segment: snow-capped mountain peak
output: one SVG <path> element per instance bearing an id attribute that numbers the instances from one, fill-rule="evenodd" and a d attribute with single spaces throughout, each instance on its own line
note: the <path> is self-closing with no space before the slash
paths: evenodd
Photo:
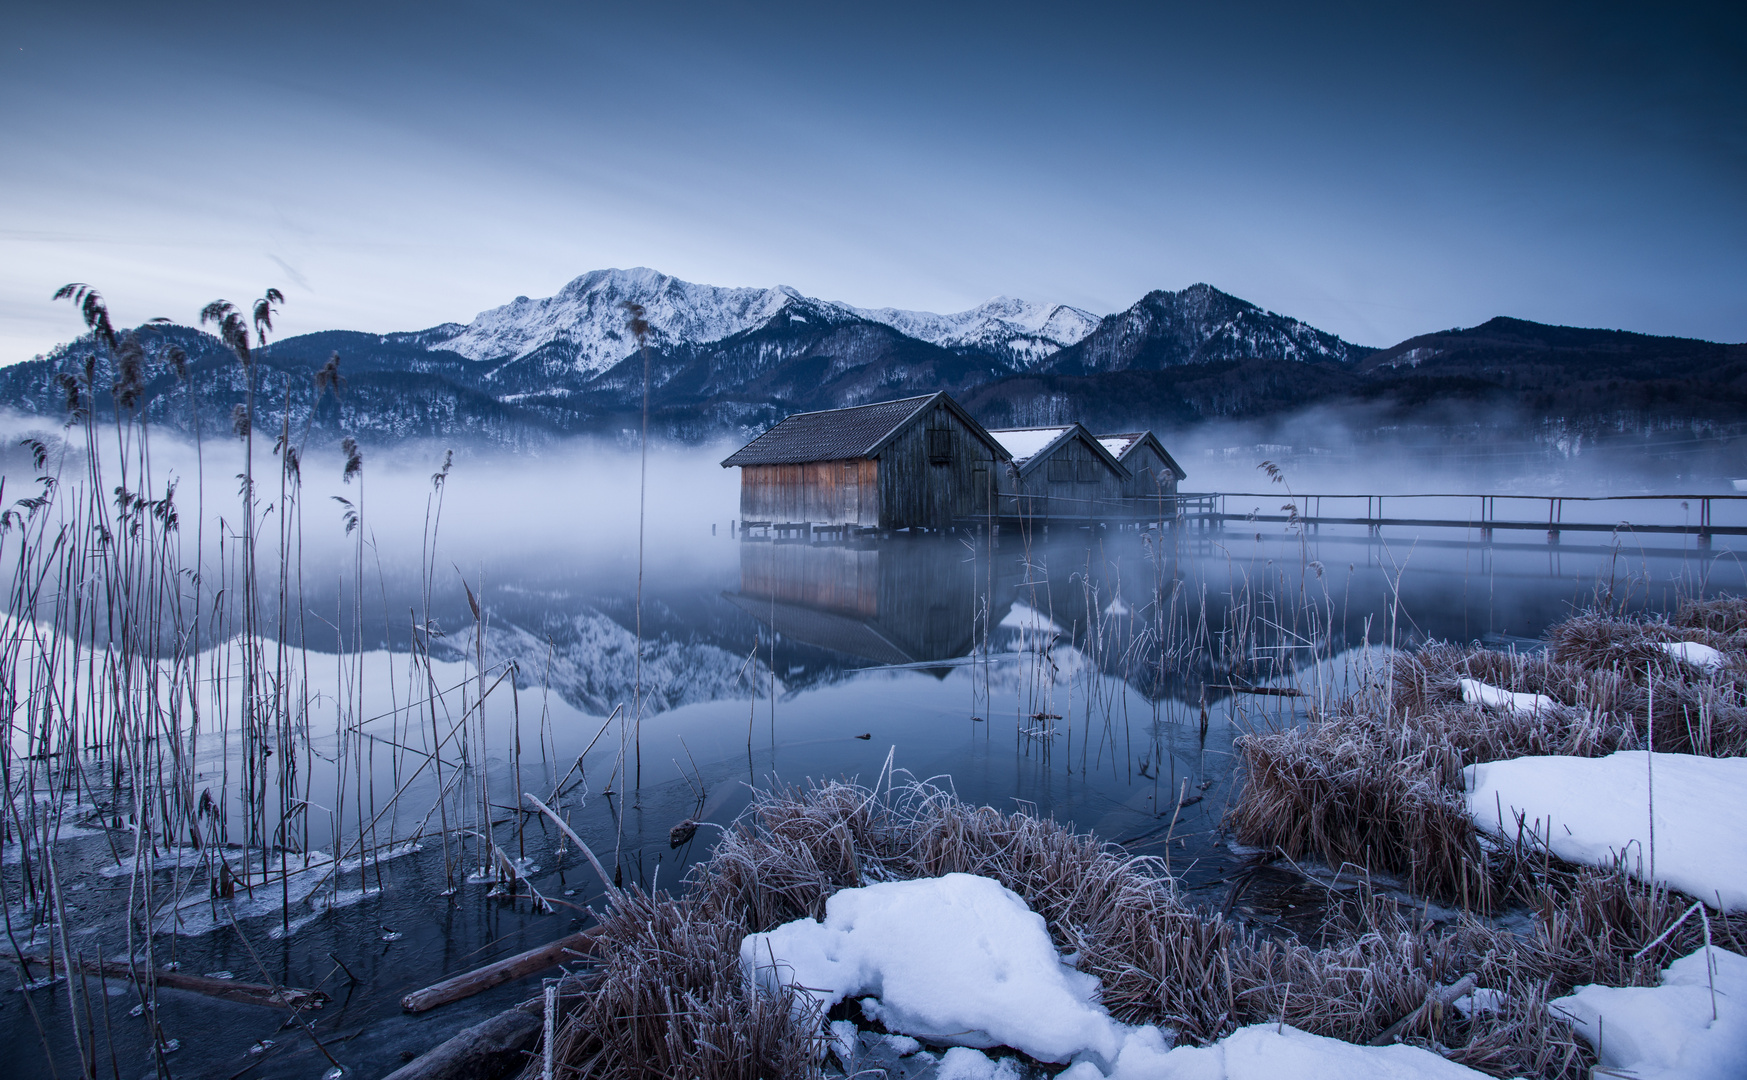
<path id="1" fill-rule="evenodd" d="M 626 329 L 625 302 L 641 303 L 650 326 L 650 346 L 657 348 L 683 343 L 700 343 L 718 340 L 762 323 L 802 294 L 791 288 L 727 288 L 690 283 L 644 267 L 597 270 L 572 280 L 553 296 L 540 299 L 519 296 L 511 303 L 483 312 L 453 336 L 431 344 L 480 362 L 519 358 L 555 341 L 567 343 L 577 372 L 587 375 L 605 370 L 636 351 L 636 342 Z"/>
<path id="2" fill-rule="evenodd" d="M 845 307 L 861 317 L 888 325 L 907 335 L 947 348 L 973 348 L 1009 354 L 1022 365 L 1084 339 L 1101 322 L 1098 316 L 1068 305 L 1037 303 L 999 295 L 971 309 L 947 315 L 891 308 L 869 309 Z"/>
<path id="3" fill-rule="evenodd" d="M 641 303 L 651 328 L 651 348 L 711 343 L 764 324 L 787 307 L 803 322 L 807 312 L 880 322 L 909 336 L 950 349 L 974 349 L 998 356 L 1019 368 L 1082 339 L 1100 323 L 1096 316 L 1068 305 L 1035 303 L 1002 296 L 966 311 L 946 315 L 889 308 L 866 309 L 808 298 L 791 287 L 730 288 L 690 283 L 645 267 L 591 271 L 569 282 L 553 296 L 539 299 L 520 296 L 508 304 L 482 312 L 466 325 L 448 324 L 404 337 L 429 348 L 450 350 L 474 361 L 501 363 L 544 350 L 539 360 L 548 371 L 555 364 L 587 379 L 634 354 L 637 344 L 625 328 L 624 302 Z"/>

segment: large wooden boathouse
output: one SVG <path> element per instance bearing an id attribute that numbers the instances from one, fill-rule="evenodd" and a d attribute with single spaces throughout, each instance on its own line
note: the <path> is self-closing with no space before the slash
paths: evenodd
<path id="1" fill-rule="evenodd" d="M 999 480 L 994 471 L 1012 456 L 952 398 L 943 393 L 840 409 L 790 415 L 722 462 L 722 466 L 742 468 L 741 517 L 744 526 L 776 528 L 792 524 L 850 530 L 947 529 L 964 520 L 987 515 Z"/>

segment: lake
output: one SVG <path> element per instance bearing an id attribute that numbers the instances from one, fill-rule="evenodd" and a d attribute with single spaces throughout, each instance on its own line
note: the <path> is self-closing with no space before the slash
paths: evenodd
<path id="1" fill-rule="evenodd" d="M 532 978 L 415 1017 L 398 1006 L 404 993 L 581 928 L 602 884 L 526 796 L 547 802 L 622 880 L 674 888 L 758 790 L 836 778 L 933 778 L 969 802 L 1036 811 L 1166 861 L 1193 895 L 1223 898 L 1219 880 L 1240 858 L 1217 831 L 1234 786 L 1233 741 L 1247 731 L 1293 723 L 1379 669 L 1388 648 L 1441 639 L 1530 648 L 1547 626 L 1595 602 L 1630 611 L 1664 610 L 1685 594 L 1747 591 L 1736 540 L 1616 532 L 1543 534 L 1229 522 L 1223 528 L 987 530 L 818 543 L 741 537 L 734 524 L 735 476 L 696 451 L 662 451 L 652 459 L 640 574 L 635 455 L 590 447 L 616 464 L 610 491 L 591 490 L 572 459 L 461 462 L 440 486 L 415 456 L 369 465 L 359 484 L 310 478 L 297 501 L 263 495 L 259 548 L 300 552 L 284 603 L 272 589 L 247 621 L 217 619 L 187 642 L 144 649 L 183 676 L 138 665 L 138 695 L 161 694 L 182 734 L 127 767 L 83 741 L 15 734 L 8 783 L 31 844 L 10 833 L 4 855 L 8 930 L 16 946 L 116 957 L 143 952 L 147 920 L 120 917 L 148 896 L 157 965 L 327 991 L 334 1001 L 287 1028 L 282 1013 L 165 988 L 156 1012 L 173 1074 L 257 1077 L 382 1074 L 461 1028 L 537 992 Z M 65 983 L 6 995 L 0 1012 L 17 1077 L 48 1076 L 45 1038 L 62 1076 L 78 1073 Z M 83 980 L 80 1030 L 97 1032 L 98 1069 L 128 1077 L 154 1074 L 148 1026 L 131 985 Z M 206 521 L 204 604 L 218 610 L 213 586 L 239 566 L 233 490 L 208 478 L 205 507 L 183 511 L 181 542 Z M 100 668 L 98 638 L 62 641 L 52 625 L 38 636 L 15 632 L 14 701 L 37 702 L 46 689 L 15 672 Z M 140 795 L 160 784 L 199 802 L 203 847 L 138 830 Z M 221 861 L 246 883 L 230 900 L 214 900 L 208 872 Z M 676 845 L 669 830 L 690 819 L 704 824 Z M 194 471 L 168 449 L 162 475 Z M 349 531 L 337 495 L 362 519 Z"/>

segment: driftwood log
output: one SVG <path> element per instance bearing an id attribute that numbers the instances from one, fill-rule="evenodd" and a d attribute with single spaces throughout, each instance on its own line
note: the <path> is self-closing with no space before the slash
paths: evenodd
<path id="1" fill-rule="evenodd" d="M 601 930 L 598 926 L 450 978 L 411 993 L 401 999 L 403 1010 L 416 1013 L 472 996 L 507 982 L 519 979 L 567 961 L 584 958 L 594 950 Z"/>
<path id="2" fill-rule="evenodd" d="M 385 1080 L 490 1080 L 515 1074 L 526 1063 L 526 1054 L 538 1044 L 543 1027 L 540 1017 L 521 1008 L 512 1008 L 479 1024 L 464 1029 L 440 1045 L 390 1074 Z"/>
<path id="3" fill-rule="evenodd" d="M 227 1000 L 270 1007 L 298 1009 L 321 1008 L 330 998 L 322 991 L 288 987 L 278 987 L 209 977 L 162 969 L 150 970 L 150 981 L 161 987 L 189 991 Z M 148 969 L 119 961 L 102 962 L 81 958 L 69 962 L 66 957 L 58 957 L 55 962 L 63 967 L 73 968 L 94 976 L 142 981 Z M 22 958 L 25 962 L 49 966 L 48 958 L 25 954 Z"/>

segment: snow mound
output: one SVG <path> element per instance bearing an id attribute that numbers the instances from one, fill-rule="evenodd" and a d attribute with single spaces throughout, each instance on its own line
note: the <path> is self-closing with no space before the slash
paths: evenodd
<path id="1" fill-rule="evenodd" d="M 935 1075 L 936 1080 L 1020 1080 L 1020 1070 L 1012 1058 L 993 1059 L 975 1050 L 962 1047 L 956 1047 L 947 1051 L 942 1057 Z"/>
<path id="2" fill-rule="evenodd" d="M 1380 1047 L 1362 1046 L 1308 1033 L 1287 1025 L 1260 1024 L 1242 1028 L 1209 1047 L 1179 1047 L 1167 1050 L 1155 1029 L 1142 1029 L 1129 1039 L 1107 1080 L 1477 1080 L 1484 1075 L 1423 1048 L 1399 1044 Z M 1104 1076 L 1085 1063 L 1062 1072 L 1056 1080 L 1104 1080 Z"/>
<path id="3" fill-rule="evenodd" d="M 863 994 L 862 1011 L 891 1030 L 941 1044 L 979 1047 L 1010 1046 L 1042 1061 L 1061 1062 L 1088 1051 L 1108 1061 L 1116 1058 L 1124 1032 L 1097 1003 L 1098 980 L 1061 963 L 1042 917 L 1030 911 L 1022 899 L 992 879 L 957 872 L 942 877 L 883 883 L 836 892 L 827 902 L 825 922 L 803 919 L 743 939 L 740 955 L 749 975 L 769 991 L 788 983 L 810 992 L 823 1009 Z"/>
<path id="4" fill-rule="evenodd" d="M 1543 694 L 1514 693 L 1471 678 L 1461 678 L 1459 682 L 1464 703 L 1502 711 L 1518 715 L 1533 715 L 1550 712 L 1558 708 L 1558 703 Z"/>
<path id="5" fill-rule="evenodd" d="M 1696 642 L 1661 642 L 1656 644 L 1671 657 L 1708 673 L 1719 671 L 1725 666 L 1725 659 L 1722 653 L 1715 648 Z"/>
<path id="6" fill-rule="evenodd" d="M 1548 1004 L 1571 1017 L 1579 1033 L 1596 1048 L 1601 1065 L 1644 1080 L 1722 1080 L 1747 1076 L 1747 958 L 1726 949 L 1701 949 L 1668 965 L 1659 987 L 1612 987 L 1590 984 Z M 1714 980 L 1715 1020 L 1711 989 Z M 1707 952 L 1713 969 L 1707 973 Z"/>
<path id="7" fill-rule="evenodd" d="M 1741 830 L 1725 808 L 1747 805 L 1747 758 L 1711 758 L 1681 754 L 1622 751 L 1599 758 L 1536 756 L 1471 765 L 1464 770 L 1467 812 L 1483 832 L 1514 838 L 1519 814 L 1555 855 L 1570 862 L 1610 867 L 1618 853 L 1630 852 L 1634 876 L 1649 877 L 1653 865 L 1656 880 L 1727 911 L 1747 911 L 1747 831 Z M 1650 845 L 1649 788 L 1652 767 L 1655 792 L 1654 852 Z"/>

